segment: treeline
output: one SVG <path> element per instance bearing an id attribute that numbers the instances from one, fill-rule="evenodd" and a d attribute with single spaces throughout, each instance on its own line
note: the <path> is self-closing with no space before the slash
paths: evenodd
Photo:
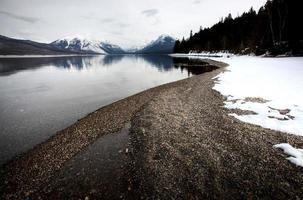
<path id="1" fill-rule="evenodd" d="M 238 17 L 234 18 L 230 14 L 219 22 L 210 28 L 201 29 L 198 33 L 192 34 L 192 30 L 189 38 L 176 41 L 174 49 L 174 53 L 188 53 L 191 51 L 197 52 L 206 51 L 212 52 L 226 50 L 230 52 L 243 54 L 254 53 L 258 55 L 268 53 L 272 55 L 275 55 L 287 53 L 291 55 L 303 55 L 303 30 L 302 26 L 303 14 L 302 0 L 268 0 L 266 4 L 257 12 L 252 8 Z"/>

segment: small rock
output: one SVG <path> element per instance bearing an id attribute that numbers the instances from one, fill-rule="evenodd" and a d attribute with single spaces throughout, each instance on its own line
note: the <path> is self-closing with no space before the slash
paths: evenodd
<path id="1" fill-rule="evenodd" d="M 296 119 L 295 118 L 294 116 L 288 115 L 287 116 L 288 118 L 292 120 Z"/>
<path id="2" fill-rule="evenodd" d="M 281 115 L 285 115 L 289 113 L 290 111 L 290 109 L 286 109 L 282 110 L 279 110 L 279 112 Z"/>
<path id="3" fill-rule="evenodd" d="M 26 198 L 27 197 L 31 195 L 32 191 L 31 190 L 26 192 L 25 193 Z"/>
<path id="4" fill-rule="evenodd" d="M 97 193 L 97 190 L 95 189 L 91 189 L 90 193 L 93 194 Z"/>
<path id="5" fill-rule="evenodd" d="M 143 127 L 141 130 L 143 134 L 145 133 L 145 129 Z"/>

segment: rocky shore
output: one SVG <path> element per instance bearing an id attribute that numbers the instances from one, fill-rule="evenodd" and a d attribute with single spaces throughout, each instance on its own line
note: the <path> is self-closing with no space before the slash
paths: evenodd
<path id="1" fill-rule="evenodd" d="M 228 115 L 229 113 L 237 111 L 223 108 L 224 97 L 213 89 L 213 79 L 220 69 L 182 82 L 182 86 L 172 88 L 159 94 L 142 109 L 132 120 L 131 136 L 133 171 L 135 194 L 141 194 L 140 198 L 167 199 L 301 199 L 303 195 L 303 169 L 292 164 L 285 159 L 285 155 L 279 150 L 273 147 L 273 145 L 286 142 L 299 147 L 303 145 L 303 137 L 296 136 L 263 128 L 259 126 L 244 123 Z M 238 111 L 238 114 L 245 113 L 245 111 Z"/>
<path id="2" fill-rule="evenodd" d="M 135 199 L 139 198 L 148 199 L 224 199 L 262 199 L 266 198 L 283 199 L 300 199 L 303 195 L 303 170 L 288 162 L 280 150 L 273 148 L 275 144 L 287 142 L 295 146 L 303 146 L 303 138 L 267 129 L 241 122 L 228 115 L 230 111 L 223 107 L 224 97 L 212 89 L 214 82 L 213 78 L 225 68 L 226 64 L 208 60 L 204 60 L 212 65 L 220 66 L 217 70 L 192 77 L 187 79 L 157 87 L 127 98 L 100 109 L 90 114 L 73 125 L 61 131 L 45 142 L 1 167 L 0 172 L 0 199 L 112 199 Z M 101 151 L 113 155 L 108 157 L 98 157 L 98 151 L 105 145 L 116 147 Z M 118 134 L 118 137 L 104 139 L 104 136 Z M 100 168 L 103 162 L 113 167 Z M 102 184 L 102 176 L 109 180 Z M 129 122 L 131 127 L 124 128 Z M 96 156 L 101 162 L 96 162 Z M 104 162 L 109 159 L 113 162 Z"/>

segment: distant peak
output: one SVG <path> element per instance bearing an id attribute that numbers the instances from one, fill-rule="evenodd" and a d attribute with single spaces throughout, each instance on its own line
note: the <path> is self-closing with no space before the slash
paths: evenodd
<path id="1" fill-rule="evenodd" d="M 76 41 L 91 42 L 95 43 L 98 42 L 102 42 L 100 41 L 92 38 L 92 37 L 80 35 L 72 35 L 63 37 L 62 38 L 57 40 L 58 41 Z"/>
<path id="2" fill-rule="evenodd" d="M 162 34 L 158 37 L 160 38 L 171 37 L 170 35 L 166 34 Z"/>
<path id="3" fill-rule="evenodd" d="M 160 35 L 155 41 L 152 42 L 172 42 L 176 41 L 176 39 L 168 35 L 162 34 L 164 35 Z"/>
<path id="4" fill-rule="evenodd" d="M 164 39 L 168 38 L 173 40 L 177 40 L 171 36 L 166 34 L 163 34 L 159 36 L 158 39 Z"/>

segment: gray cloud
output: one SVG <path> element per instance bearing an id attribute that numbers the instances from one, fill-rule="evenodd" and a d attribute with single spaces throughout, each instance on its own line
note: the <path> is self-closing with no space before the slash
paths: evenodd
<path id="1" fill-rule="evenodd" d="M 193 3 L 193 4 L 197 4 L 201 3 L 201 0 L 194 0 Z"/>
<path id="2" fill-rule="evenodd" d="M 147 17 L 151 17 L 157 15 L 159 11 L 157 10 L 159 9 L 146 9 L 148 10 L 143 10 L 141 13 Z"/>
<path id="3" fill-rule="evenodd" d="M 38 18 L 30 17 L 23 16 L 14 14 L 15 13 L 12 13 L 4 11 L 0 11 L 0 14 L 4 15 L 11 18 L 19 20 L 30 23 L 36 23 L 36 22 L 40 20 Z"/>
<path id="4" fill-rule="evenodd" d="M 124 34 L 120 31 L 118 30 L 116 31 L 114 30 L 109 32 L 112 34 L 117 35 L 122 35 Z"/>
<path id="5" fill-rule="evenodd" d="M 116 19 L 112 18 L 106 18 L 99 20 L 103 23 L 112 23 L 116 21 Z"/>
<path id="6" fill-rule="evenodd" d="M 194 0 L 193 3 L 193 4 L 197 4 L 201 3 L 201 0 Z"/>
<path id="7" fill-rule="evenodd" d="M 89 16 L 81 16 L 83 19 L 90 20 L 98 21 L 104 24 L 111 24 L 117 21 L 116 20 L 115 18 L 103 18 L 101 19 L 97 17 Z"/>
<path id="8" fill-rule="evenodd" d="M 154 26 L 159 24 L 160 22 L 160 21 L 157 17 L 154 22 L 151 24 Z"/>
<path id="9" fill-rule="evenodd" d="M 82 16 L 79 16 L 84 19 L 90 20 L 95 19 L 93 17 L 86 15 Z"/>
<path id="10" fill-rule="evenodd" d="M 121 28 L 125 28 L 130 26 L 131 25 L 126 23 L 120 22 L 116 24 Z"/>

